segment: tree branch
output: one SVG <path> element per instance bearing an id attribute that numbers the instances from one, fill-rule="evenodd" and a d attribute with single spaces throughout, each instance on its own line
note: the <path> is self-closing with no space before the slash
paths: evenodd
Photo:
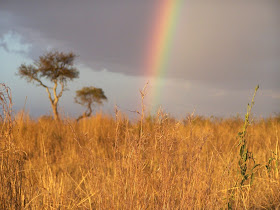
<path id="1" fill-rule="evenodd" d="M 31 78 L 39 83 L 39 85 L 40 85 L 45 88 L 47 93 L 48 93 L 48 97 L 52 104 L 54 103 L 54 99 L 53 101 L 49 88 L 49 87 L 44 84 L 43 83 L 41 80 L 35 77 L 33 77 Z"/>
<path id="2" fill-rule="evenodd" d="M 64 83 L 65 82 L 61 81 L 60 80 L 61 90 L 57 97 L 58 99 L 62 96 L 65 86 L 64 87 Z"/>
<path id="3" fill-rule="evenodd" d="M 92 113 L 91 103 L 88 104 L 88 109 L 81 115 L 78 117 L 76 121 L 78 122 L 80 120 L 87 117 L 90 117 Z"/>
<path id="4" fill-rule="evenodd" d="M 57 91 L 57 80 L 55 80 L 54 83 L 53 91 L 54 97 L 54 104 L 57 104 L 58 103 L 58 99 L 59 99 L 57 96 L 56 89 Z"/>
<path id="5" fill-rule="evenodd" d="M 89 113 L 88 111 L 87 116 L 90 116 L 92 114 L 92 110 L 91 105 L 93 103 L 88 103 L 88 109 Z"/>
<path id="6" fill-rule="evenodd" d="M 51 102 L 52 105 L 54 102 L 54 101 L 51 96 L 51 94 L 48 87 L 46 85 L 45 87 L 48 94 L 48 97 Z"/>
<path id="7" fill-rule="evenodd" d="M 42 81 L 37 78 L 32 77 L 34 78 L 33 79 L 39 83 L 39 84 L 45 88 L 48 88 L 48 86 L 46 86 L 46 85 L 42 83 Z"/>

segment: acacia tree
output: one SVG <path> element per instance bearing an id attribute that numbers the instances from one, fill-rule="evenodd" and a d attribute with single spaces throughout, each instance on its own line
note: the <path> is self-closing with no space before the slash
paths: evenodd
<path id="1" fill-rule="evenodd" d="M 79 72 L 74 66 L 74 61 L 77 56 L 73 52 L 67 53 L 55 51 L 51 51 L 39 57 L 39 59 L 34 61 L 33 65 L 28 65 L 22 64 L 19 68 L 17 73 L 20 77 L 25 79 L 29 82 L 33 82 L 40 86 L 45 88 L 49 98 L 53 112 L 55 120 L 59 120 L 58 105 L 59 100 L 66 88 L 67 82 L 79 77 Z M 47 80 L 53 83 L 53 87 L 47 86 L 43 79 Z M 53 93 L 51 95 L 51 88 Z"/>
<path id="2" fill-rule="evenodd" d="M 92 115 L 93 109 L 94 104 L 102 105 L 104 100 L 105 102 L 107 99 L 107 98 L 104 93 L 104 91 L 100 88 L 98 88 L 91 86 L 87 87 L 83 87 L 82 89 L 76 91 L 76 93 L 75 102 L 84 106 L 87 108 L 83 115 L 79 116 L 77 119 L 77 121 L 85 117 L 88 117 Z"/>

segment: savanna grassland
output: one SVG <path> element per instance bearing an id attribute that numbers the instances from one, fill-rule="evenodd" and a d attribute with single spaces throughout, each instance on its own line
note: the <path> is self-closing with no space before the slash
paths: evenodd
<path id="1" fill-rule="evenodd" d="M 11 107 L 9 98 L 2 98 L 1 103 L 2 110 L 0 130 L 0 209 L 7 209 L 274 209 L 279 208 L 280 202 L 279 155 L 279 139 L 280 121 L 279 117 L 251 120 L 244 132 L 244 119 L 240 118 L 220 119 L 202 117 L 189 114 L 182 120 L 175 120 L 161 111 L 154 117 L 144 117 L 137 122 L 131 122 L 116 109 L 116 116 L 108 116 L 101 113 L 78 122 L 74 119 L 65 119 L 58 121 L 45 117 L 33 120 L 25 112 L 13 113 Z"/>

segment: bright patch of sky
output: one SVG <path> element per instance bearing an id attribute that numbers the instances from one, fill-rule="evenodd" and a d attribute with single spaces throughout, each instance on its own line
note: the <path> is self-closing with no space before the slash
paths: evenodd
<path id="1" fill-rule="evenodd" d="M 6 33 L 1 37 L 0 38 L 0 46 L 4 48 L 5 50 L 9 52 L 20 53 L 27 53 L 29 52 L 31 48 L 31 44 L 28 44 L 24 42 L 22 36 L 14 32 L 10 31 L 7 33 Z"/>

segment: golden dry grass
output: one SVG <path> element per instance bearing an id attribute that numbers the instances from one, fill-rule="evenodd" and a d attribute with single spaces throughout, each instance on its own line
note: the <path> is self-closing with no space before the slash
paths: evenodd
<path id="1" fill-rule="evenodd" d="M 249 150 L 254 154 L 255 161 L 261 164 L 255 172 L 255 179 L 252 186 L 247 181 L 243 187 L 239 186 L 240 179 L 238 161 L 239 157 L 238 138 L 238 132 L 242 130 L 243 120 L 238 118 L 224 119 L 211 119 L 190 115 L 181 121 L 175 120 L 160 112 L 155 118 L 149 117 L 144 119 L 142 127 L 140 122 L 133 123 L 129 121 L 119 113 L 117 119 L 102 114 L 77 122 L 73 119 L 67 119 L 57 122 L 45 117 L 38 120 L 31 120 L 26 113 L 18 113 L 10 124 L 2 122 L 0 126 L 1 131 L 0 166 L 0 209 L 7 209 L 222 209 L 275 209 L 280 207 L 280 181 L 278 173 L 278 147 L 280 124 L 279 117 L 255 120 L 249 128 L 247 137 Z M 266 166 L 271 156 L 271 171 L 267 170 Z"/>

